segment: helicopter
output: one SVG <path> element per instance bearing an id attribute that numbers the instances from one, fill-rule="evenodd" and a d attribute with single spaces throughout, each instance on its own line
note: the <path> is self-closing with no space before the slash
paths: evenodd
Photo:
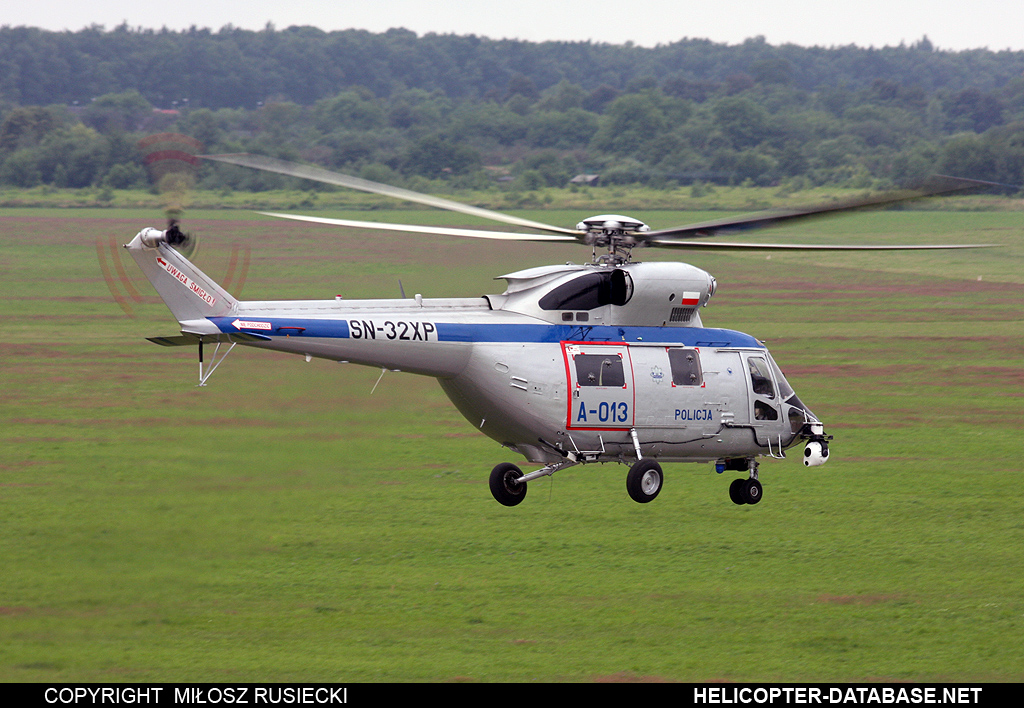
<path id="1" fill-rule="evenodd" d="M 506 282 L 505 292 L 470 298 L 432 298 L 239 301 L 185 257 L 193 238 L 172 221 L 166 229 L 145 228 L 124 246 L 178 321 L 180 335 L 147 338 L 162 346 L 198 346 L 200 387 L 237 345 L 355 364 L 434 377 L 460 413 L 482 433 L 539 468 L 526 473 L 513 462 L 500 462 L 490 472 L 489 487 L 496 502 L 509 507 L 521 504 L 532 481 L 578 465 L 615 462 L 627 466 L 626 493 L 637 503 L 653 502 L 664 486 L 663 462 L 715 463 L 715 471 L 740 473 L 729 485 L 729 497 L 735 505 L 756 505 L 763 498 L 758 459 L 786 457 L 786 451 L 802 444 L 803 465 L 816 468 L 831 459 L 825 426 L 796 393 L 764 344 L 746 333 L 704 326 L 700 313 L 717 291 L 717 280 L 709 273 L 688 263 L 635 261 L 633 251 L 647 247 L 728 250 L 900 250 L 986 247 L 980 244 L 898 246 L 759 244 L 716 241 L 716 235 L 955 192 L 985 183 L 944 176 L 921 188 L 828 205 L 734 217 L 665 229 L 653 229 L 638 219 L 618 214 L 596 215 L 564 228 L 262 155 L 203 155 L 204 159 L 338 185 L 477 216 L 531 230 L 527 233 L 380 223 L 274 213 L 266 215 L 323 225 L 470 237 L 584 244 L 593 250 L 590 263 L 540 266 L 498 276 Z"/>

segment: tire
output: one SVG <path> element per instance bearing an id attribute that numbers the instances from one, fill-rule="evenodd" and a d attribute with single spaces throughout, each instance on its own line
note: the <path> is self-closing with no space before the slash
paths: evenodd
<path id="1" fill-rule="evenodd" d="M 627 475 L 626 485 L 629 496 L 638 503 L 647 503 L 656 498 L 662 489 L 664 476 L 659 463 L 653 459 L 643 459 L 632 465 Z"/>
<path id="2" fill-rule="evenodd" d="M 527 490 L 527 483 L 517 483 L 515 480 L 522 476 L 522 471 L 516 465 L 509 463 L 501 463 L 493 468 L 489 480 L 489 484 L 492 495 L 500 504 L 510 507 L 517 505 L 524 500 Z"/>
<path id="3" fill-rule="evenodd" d="M 737 478 L 730 484 L 729 491 L 729 496 L 732 502 L 738 505 L 744 505 L 747 503 L 744 490 L 747 480 L 742 478 Z"/>
<path id="4" fill-rule="evenodd" d="M 762 487 L 760 483 L 757 479 L 749 479 L 744 481 L 743 490 L 743 495 L 747 504 L 757 504 L 762 499 Z"/>

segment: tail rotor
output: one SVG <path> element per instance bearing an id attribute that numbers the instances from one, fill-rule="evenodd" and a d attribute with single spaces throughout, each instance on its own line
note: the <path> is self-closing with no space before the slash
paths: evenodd
<path id="1" fill-rule="evenodd" d="M 152 184 L 164 203 L 163 209 L 166 222 L 166 243 L 191 261 L 195 261 L 199 255 L 200 234 L 193 229 L 182 228 L 182 219 L 196 184 L 203 144 L 191 137 L 174 133 L 161 133 L 141 139 L 138 146 Z M 159 298 L 142 294 L 149 291 L 140 277 L 137 285 L 128 273 L 136 274 L 135 264 L 125 268 L 125 252 L 112 234 L 107 238 L 98 238 L 96 244 L 98 261 L 105 281 L 113 299 L 129 318 L 136 318 L 138 306 L 144 303 L 159 302 Z M 223 287 L 236 294 L 241 292 L 248 273 L 251 255 L 249 246 L 235 243 L 231 247 L 226 274 L 222 281 Z"/>
<path id="2" fill-rule="evenodd" d="M 135 307 L 147 300 L 131 280 L 124 266 L 123 257 L 123 248 L 119 246 L 114 236 L 109 236 L 108 241 L 99 236 L 96 242 L 97 254 L 102 274 L 109 290 L 115 301 L 128 317 L 135 319 Z"/>

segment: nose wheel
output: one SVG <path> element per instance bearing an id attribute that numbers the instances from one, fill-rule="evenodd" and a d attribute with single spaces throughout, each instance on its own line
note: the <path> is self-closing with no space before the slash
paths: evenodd
<path id="1" fill-rule="evenodd" d="M 762 494 L 762 484 L 755 478 L 749 478 L 747 479 L 737 479 L 732 482 L 729 489 L 729 495 L 731 500 L 738 505 L 751 504 L 756 504 L 761 500 Z"/>

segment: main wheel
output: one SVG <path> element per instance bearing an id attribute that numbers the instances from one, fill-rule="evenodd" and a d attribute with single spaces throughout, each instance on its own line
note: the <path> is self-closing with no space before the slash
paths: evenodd
<path id="1" fill-rule="evenodd" d="M 527 484 L 515 481 L 522 477 L 522 471 L 516 465 L 509 463 L 501 463 L 493 468 L 489 480 L 490 490 L 495 499 L 503 505 L 511 507 L 521 503 L 525 497 L 527 489 Z"/>
<path id="2" fill-rule="evenodd" d="M 626 485 L 629 496 L 638 503 L 646 503 L 652 501 L 660 493 L 663 483 L 663 471 L 655 459 L 643 459 L 632 465 L 627 475 Z"/>
<path id="3" fill-rule="evenodd" d="M 756 504 L 762 499 L 762 487 L 760 483 L 757 479 L 748 479 L 744 481 L 743 490 L 743 495 L 747 504 Z"/>
<path id="4" fill-rule="evenodd" d="M 747 481 L 746 479 L 741 478 L 737 478 L 730 484 L 729 491 L 729 496 L 732 502 L 738 505 L 743 505 L 747 503 L 744 492 L 744 487 Z"/>

